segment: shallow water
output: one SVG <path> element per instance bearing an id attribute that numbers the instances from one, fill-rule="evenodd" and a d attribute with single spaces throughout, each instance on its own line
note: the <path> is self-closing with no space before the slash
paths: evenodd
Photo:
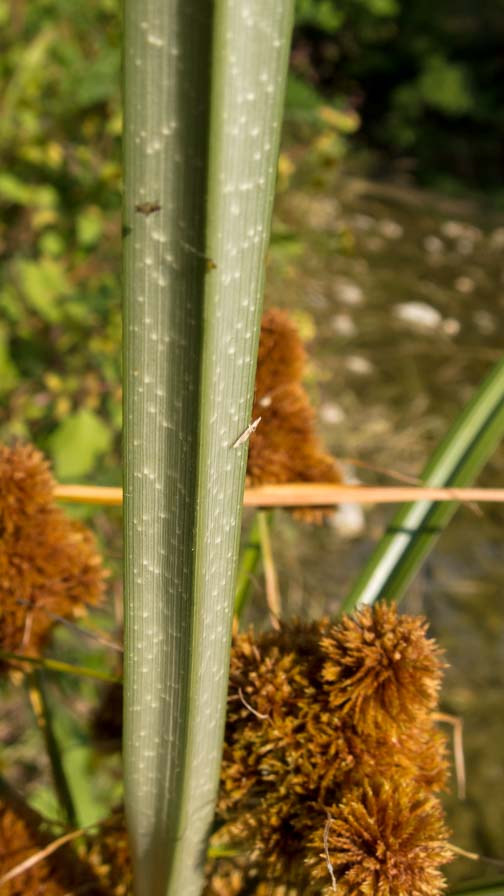
<path id="1" fill-rule="evenodd" d="M 267 302 L 293 311 L 305 336 L 311 336 L 308 385 L 318 408 L 321 435 L 334 455 L 417 477 L 428 456 L 502 351 L 504 323 L 504 219 L 473 203 L 453 201 L 403 186 L 350 178 L 317 188 L 302 183 L 279 198 L 276 208 L 273 243 L 268 266 Z M 441 709 L 463 719 L 468 794 L 464 803 L 449 795 L 446 802 L 454 844 L 466 849 L 504 858 L 504 613 L 500 599 L 504 578 L 502 539 L 504 511 L 496 505 L 485 505 L 478 514 L 467 508 L 460 509 L 404 600 L 403 609 L 428 614 L 432 632 L 445 648 L 448 664 Z M 285 614 L 312 615 L 335 611 L 394 511 L 391 507 L 366 509 L 359 536 L 349 539 L 331 527 L 310 528 L 277 511 L 273 536 Z M 495 877 L 498 869 L 461 859 L 447 870 L 451 880 Z M 499 451 L 479 479 L 482 485 L 503 485 L 504 453 Z M 353 464 L 353 472 L 361 481 L 391 483 L 388 477 Z"/>

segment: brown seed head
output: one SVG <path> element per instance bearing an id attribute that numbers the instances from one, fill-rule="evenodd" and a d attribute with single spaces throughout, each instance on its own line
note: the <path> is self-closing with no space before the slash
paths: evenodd
<path id="1" fill-rule="evenodd" d="M 396 776 L 388 780 L 373 779 L 349 790 L 340 804 L 331 807 L 326 822 L 321 814 L 318 830 L 311 836 L 311 845 L 318 854 L 317 863 L 311 856 L 308 860 L 314 882 L 327 881 L 322 893 L 329 895 L 332 891 L 328 866 L 328 856 L 337 882 L 337 892 L 342 896 L 439 896 L 446 884 L 438 867 L 452 860 L 453 855 L 448 843 L 448 832 L 444 823 L 442 809 L 437 798 L 402 777 Z"/>
<path id="2" fill-rule="evenodd" d="M 0 538 L 13 531 L 16 527 L 52 502 L 53 498 L 53 483 L 48 464 L 41 453 L 33 445 L 17 443 L 12 447 L 0 444 Z"/>
<path id="3" fill-rule="evenodd" d="M 0 644 L 4 650 L 37 655 L 46 641 L 54 624 L 49 613 L 72 619 L 83 615 L 87 606 L 99 603 L 103 594 L 105 574 L 93 534 L 79 523 L 70 519 L 52 500 L 53 485 L 44 456 L 31 446 L 17 445 L 10 449 L 2 446 L 0 453 Z"/>
<path id="4" fill-rule="evenodd" d="M 432 717 L 442 667 L 436 646 L 426 638 L 424 621 L 398 615 L 394 609 L 384 606 L 360 611 L 351 621 L 282 624 L 280 630 L 255 636 L 252 632 L 235 636 L 232 652 L 228 713 L 218 809 L 222 837 L 248 856 L 247 871 L 254 878 L 295 887 L 304 895 L 321 892 L 306 874 L 313 847 L 309 842 L 313 818 L 319 835 L 320 806 L 337 805 L 350 794 L 374 792 L 376 781 L 399 781 L 427 798 L 446 783 L 447 768 L 445 737 L 437 731 Z M 417 664 L 411 680 L 407 665 L 413 660 Z M 438 865 L 438 854 L 433 852 L 433 867 Z M 392 673 L 381 656 L 392 662 Z M 374 891 L 362 891 L 362 896 L 374 896 Z M 357 692 L 357 701 L 352 703 L 354 687 Z"/>
<path id="5" fill-rule="evenodd" d="M 278 309 L 271 309 L 264 313 L 262 321 L 252 419 L 262 418 L 260 426 L 250 439 L 247 470 L 248 480 L 251 485 L 306 481 L 341 482 L 341 473 L 335 460 L 325 453 L 315 432 L 315 416 L 302 382 L 306 356 L 304 348 L 296 328 L 286 313 Z M 318 522 L 331 513 L 331 509 L 304 508 L 295 511 L 295 515 L 310 522 Z"/>
<path id="6" fill-rule="evenodd" d="M 421 722 L 426 713 L 431 712 L 437 703 L 443 666 L 440 650 L 435 642 L 426 638 L 426 621 L 421 617 L 399 616 L 395 607 L 382 604 L 372 608 L 365 608 L 353 617 L 347 616 L 332 628 L 321 644 L 327 657 L 322 677 L 331 687 L 330 705 L 342 715 L 349 718 L 360 733 L 377 733 Z"/>
<path id="7" fill-rule="evenodd" d="M 89 896 L 108 896 L 87 864 L 79 860 L 69 844 L 63 846 L 49 856 L 34 864 L 30 868 L 3 884 L 0 889 L 3 896 L 62 896 L 71 892 L 79 892 L 81 887 Z M 59 835 L 49 831 L 40 816 L 27 806 L 20 805 L 21 801 L 17 800 L 12 804 L 2 799 L 0 803 L 0 878 L 51 843 Z"/>

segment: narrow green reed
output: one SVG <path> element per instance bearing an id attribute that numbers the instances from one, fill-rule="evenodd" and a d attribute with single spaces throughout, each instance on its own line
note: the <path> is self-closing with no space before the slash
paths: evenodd
<path id="1" fill-rule="evenodd" d="M 395 515 L 343 604 L 342 612 L 350 612 L 362 604 L 371 604 L 380 599 L 399 601 L 413 578 L 458 508 L 458 502 L 442 503 L 423 500 L 404 505 Z M 435 487 L 462 487 L 471 485 L 504 438 L 504 358 L 494 367 L 454 423 L 431 457 L 421 476 L 424 485 Z"/>
<path id="2" fill-rule="evenodd" d="M 292 16 L 292 0 L 125 0 L 124 25 L 125 186 L 124 209 L 124 355 L 125 423 L 124 448 L 126 645 L 125 650 L 125 798 L 137 896 L 193 896 L 201 892 L 204 861 L 218 783 L 226 699 L 231 628 L 247 444 L 234 445 L 250 422 L 261 308 L 265 255 L 268 242 Z"/>

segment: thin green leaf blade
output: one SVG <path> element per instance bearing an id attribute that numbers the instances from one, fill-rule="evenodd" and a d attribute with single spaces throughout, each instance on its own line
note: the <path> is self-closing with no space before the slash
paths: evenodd
<path id="1" fill-rule="evenodd" d="M 342 607 L 342 612 L 350 612 L 358 605 L 371 604 L 380 599 L 399 600 L 458 507 L 458 502 L 444 503 L 420 501 L 403 506 L 394 517 Z M 493 369 L 439 445 L 426 466 L 421 478 L 425 485 L 435 487 L 462 487 L 471 485 L 504 437 L 504 358 Z"/>

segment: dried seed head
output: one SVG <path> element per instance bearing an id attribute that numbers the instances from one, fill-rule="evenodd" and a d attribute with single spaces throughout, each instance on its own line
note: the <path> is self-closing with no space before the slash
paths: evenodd
<path id="1" fill-rule="evenodd" d="M 107 896 L 125 896 L 133 892 L 133 872 L 124 815 L 122 810 L 117 810 L 101 824 L 95 836 L 88 839 L 90 847 L 86 858 L 90 868 L 95 875 Z"/>
<path id="2" fill-rule="evenodd" d="M 437 798 L 402 777 L 395 776 L 386 780 L 375 779 L 350 789 L 339 804 L 329 808 L 330 824 L 325 823 L 322 812 L 318 829 L 310 838 L 310 844 L 318 855 L 318 861 L 312 856 L 307 859 L 313 882 L 327 882 L 322 892 L 328 896 L 333 891 L 328 872 L 328 861 L 332 866 L 340 896 L 438 896 L 446 886 L 439 867 L 450 861 L 453 855 L 447 841 L 448 831 L 444 823 L 442 809 Z"/>
<path id="3" fill-rule="evenodd" d="M 335 460 L 324 453 L 315 431 L 314 413 L 302 384 L 306 355 L 296 328 L 286 313 L 278 309 L 271 309 L 264 314 L 262 321 L 252 419 L 262 416 L 261 426 L 250 440 L 247 470 L 250 485 L 307 481 L 341 482 L 341 473 Z M 310 522 L 319 522 L 333 510 L 325 508 L 301 508 L 294 511 L 295 515 Z"/>
<path id="4" fill-rule="evenodd" d="M 103 594 L 105 574 L 93 534 L 79 523 L 70 519 L 53 501 L 53 482 L 43 455 L 31 446 L 16 445 L 12 448 L 0 447 L 0 645 L 4 650 L 38 654 L 46 641 L 54 624 L 50 614 L 71 618 L 81 617 L 88 605 L 98 604 Z"/>
<path id="5" fill-rule="evenodd" d="M 436 730 L 433 718 L 442 666 L 436 646 L 426 638 L 424 621 L 397 615 L 395 609 L 382 606 L 360 611 L 355 617 L 331 624 L 327 619 L 307 625 L 296 622 L 256 637 L 251 632 L 235 636 L 232 652 L 228 714 L 217 816 L 223 824 L 222 837 L 248 855 L 246 878 L 287 884 L 303 894 L 321 893 L 307 873 L 312 858 L 320 859 L 309 837 L 322 837 L 326 819 L 320 822 L 320 807 L 338 805 L 348 794 L 373 793 L 377 781 L 394 780 L 423 795 L 437 818 L 440 810 L 436 801 L 429 802 L 434 791 L 445 785 L 447 772 L 445 737 Z M 383 896 L 399 896 L 400 891 L 383 891 Z M 439 865 L 438 854 L 433 851 L 433 868 Z M 374 896 L 374 890 L 362 890 L 362 896 Z"/>
<path id="6" fill-rule="evenodd" d="M 87 864 L 79 859 L 69 845 L 63 845 L 54 853 L 32 865 L 29 869 L 2 884 L 1 889 L 2 896 L 62 896 L 71 892 L 80 892 L 81 889 L 92 896 L 107 896 L 106 891 L 101 888 L 97 879 Z M 20 799 L 10 800 L 0 799 L 0 878 L 51 843 L 58 835 L 51 833 L 41 817 L 29 807 L 22 804 Z"/>
<path id="7" fill-rule="evenodd" d="M 405 726 L 417 723 L 436 706 L 440 687 L 443 666 L 440 649 L 434 642 L 426 638 L 426 623 L 423 618 L 398 615 L 396 607 L 383 604 L 372 608 L 365 608 L 353 617 L 347 616 L 332 628 L 321 644 L 327 658 L 323 672 L 323 679 L 332 686 L 331 705 L 341 715 L 350 719 L 360 733 L 374 734 L 387 729 L 397 731 Z"/>
<path id="8" fill-rule="evenodd" d="M 38 511 L 42 510 L 53 501 L 53 484 L 48 463 L 33 445 L 17 443 L 12 447 L 0 444 L 0 537 L 6 535 Z"/>

